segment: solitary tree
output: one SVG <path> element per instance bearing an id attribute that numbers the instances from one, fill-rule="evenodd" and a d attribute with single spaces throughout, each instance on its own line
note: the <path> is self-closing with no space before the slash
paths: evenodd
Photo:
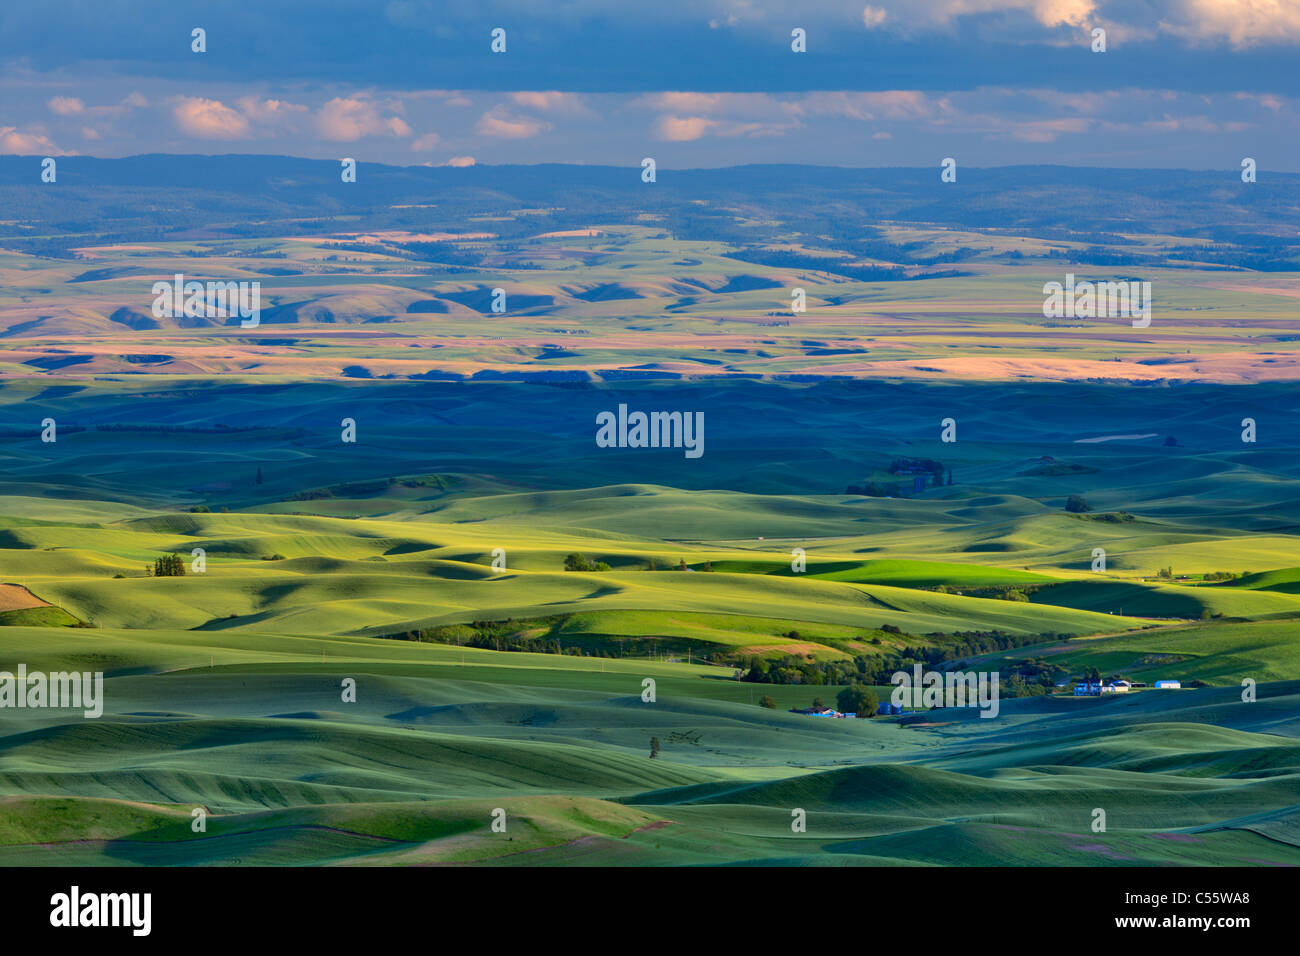
<path id="1" fill-rule="evenodd" d="M 650 758 L 652 759 L 657 758 L 661 750 L 660 742 L 656 735 L 650 738 Z"/>
<path id="2" fill-rule="evenodd" d="M 1085 513 L 1092 510 L 1084 497 L 1080 495 L 1070 495 L 1067 499 L 1065 506 L 1065 511 L 1073 513 Z"/>

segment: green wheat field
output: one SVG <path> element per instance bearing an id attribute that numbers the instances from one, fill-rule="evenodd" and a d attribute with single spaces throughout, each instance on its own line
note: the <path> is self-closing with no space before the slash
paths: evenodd
<path id="1" fill-rule="evenodd" d="M 564 167 L 511 187 L 518 170 L 429 172 L 440 207 L 411 206 L 413 171 L 368 172 L 367 210 L 321 211 L 276 177 L 338 177 L 329 163 L 240 157 L 269 177 L 256 228 L 203 219 L 207 194 L 171 186 L 172 233 L 112 221 L 139 196 L 79 185 L 72 162 L 57 196 L 104 204 L 100 216 L 18 186 L 0 274 L 0 670 L 103 672 L 104 713 L 7 707 L 0 715 L 0 865 L 410 865 L 1300 865 L 1300 443 L 1293 271 L 1237 268 L 1274 247 L 1211 243 L 1178 228 L 1208 216 L 1195 189 L 1158 204 L 1121 236 L 1107 220 L 1069 240 L 1039 213 L 1060 172 L 1018 172 L 980 194 L 997 229 L 929 221 L 947 214 L 898 199 L 859 240 L 823 241 L 834 226 L 778 208 L 788 180 L 806 195 L 845 172 L 736 170 L 734 206 L 718 185 L 664 187 L 629 209 L 606 172 Z M 844 699 L 890 701 L 889 674 L 915 666 L 1000 674 L 999 715 L 952 706 L 842 720 L 791 712 Z M 1147 331 L 1121 321 L 1046 322 L 1039 288 L 1070 270 L 1102 279 L 1139 273 L 1158 284 L 1160 311 Z M 154 319 L 149 287 L 175 274 L 264 281 L 263 325 Z M 619 407 L 704 414 L 704 451 L 597 447 L 596 417 Z M 1297 188 L 1288 182 L 1235 211 L 1265 234 Z M 1132 681 L 1131 692 L 1076 698 L 1072 686 L 1087 676 Z M 510 312 L 492 314 L 490 290 L 508 285 Z M 808 291 L 808 312 L 791 313 L 794 286 Z"/>

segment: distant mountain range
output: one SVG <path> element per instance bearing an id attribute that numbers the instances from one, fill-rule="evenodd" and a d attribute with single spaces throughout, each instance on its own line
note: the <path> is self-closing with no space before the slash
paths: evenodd
<path id="1" fill-rule="evenodd" d="M 57 157 L 57 182 L 41 183 L 40 157 L 0 157 L 0 201 L 6 210 L 0 246 L 45 255 L 66 255 L 91 234 L 107 241 L 152 240 L 207 227 L 229 237 L 282 236 L 287 221 L 349 216 L 348 229 L 444 229 L 463 232 L 470 221 L 532 208 L 548 208 L 550 229 L 648 220 L 661 224 L 676 238 L 738 242 L 775 241 L 792 231 L 849 240 L 880 221 L 934 224 L 956 229 L 994 230 L 1113 245 L 1121 233 L 1161 234 L 1230 243 L 1266 259 L 1286 259 L 1296 251 L 1296 222 L 1300 217 L 1300 174 L 1261 173 L 1259 182 L 1246 184 L 1232 167 L 1221 172 L 1033 166 L 989 168 L 959 167 L 956 183 L 941 183 L 938 157 L 933 168 L 862 168 L 774 165 L 688 170 L 658 169 L 656 183 L 643 183 L 638 157 L 625 167 L 567 165 L 440 167 L 396 167 L 359 161 L 356 183 L 341 182 L 339 161 L 248 155 L 206 156 L 153 154 L 117 159 Z M 525 216 L 492 223 L 491 231 L 504 239 L 533 234 L 535 225 Z"/>

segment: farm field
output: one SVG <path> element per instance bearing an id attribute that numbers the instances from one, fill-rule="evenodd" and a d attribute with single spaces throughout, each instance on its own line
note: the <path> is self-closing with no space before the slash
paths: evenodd
<path id="1" fill-rule="evenodd" d="M 619 403 L 664 408 L 664 385 L 577 390 L 519 383 L 228 385 L 80 381 L 57 388 L 15 381 L 1 390 L 6 478 L 0 485 L 0 648 L 30 671 L 102 670 L 104 714 L 8 710 L 0 753 L 0 863 L 30 865 L 476 864 L 481 865 L 1290 865 L 1300 863 L 1294 792 L 1300 754 L 1300 543 L 1283 510 L 1297 495 L 1293 425 L 1278 417 L 1273 447 L 1232 445 L 1232 401 L 1272 407 L 1270 395 L 1058 385 L 893 385 L 889 420 L 874 412 L 882 387 L 850 382 L 803 388 L 746 382 L 672 387 L 672 402 L 707 408 L 711 452 L 692 462 L 669 450 L 591 452 L 594 411 Z M 1004 675 L 997 720 L 960 707 L 849 721 L 789 714 L 862 680 L 883 701 L 893 688 L 874 674 L 916 660 Z M 1010 676 L 1076 677 L 1092 668 L 1141 682 L 1179 678 L 1184 689 L 1089 698 L 1011 695 Z M 954 480 L 896 499 L 845 493 L 840 484 L 891 477 L 891 460 L 939 457 Z M 780 468 L 744 434 L 754 402 L 768 402 L 767 440 L 790 450 Z M 775 674 L 806 666 L 821 684 L 738 680 L 754 666 Z M 999 435 L 996 396 L 1037 412 Z M 1123 429 L 1159 437 L 1097 446 L 1076 439 Z M 956 408 L 962 440 L 937 441 L 939 410 Z M 24 422 L 49 416 L 68 425 L 46 444 Z M 547 435 L 548 453 L 522 454 L 514 436 Z M 169 553 L 183 558 L 183 577 L 149 573 Z M 338 442 L 340 418 L 354 417 L 361 440 Z M 1064 511 L 1068 494 L 1086 495 L 1093 512 Z M 608 570 L 564 570 L 575 552 Z M 482 424 L 518 416 L 511 437 Z M 1107 831 L 1091 832 L 1095 808 L 1106 809 Z M 1042 469 L 1043 456 L 1089 470 Z M 1107 550 L 1106 570 L 1092 571 L 1093 548 Z M 505 834 L 487 825 L 498 808 L 507 814 Z M 791 832 L 792 811 L 805 811 L 807 830 Z M 1245 678 L 1256 682 L 1258 700 L 1241 701 Z M 204 833 L 190 828 L 197 807 L 208 815 Z"/>
<path id="2" fill-rule="evenodd" d="M 1077 171 L 1066 188 L 1059 168 L 963 170 L 965 191 L 935 203 L 932 171 L 793 167 L 666 171 L 655 192 L 627 192 L 626 170 L 609 167 L 365 168 L 364 187 L 338 195 L 333 161 L 197 156 L 156 191 L 166 158 L 64 159 L 57 190 L 33 191 L 10 156 L 0 165 L 0 441 L 0 864 L 101 866 L 400 865 L 1300 866 L 1300 448 L 1294 226 L 1299 179 L 1280 173 L 1247 193 L 1200 173 L 1171 186 L 1161 170 Z M 1073 276 L 1153 283 L 1153 321 L 1045 316 L 1043 285 Z M 151 290 L 176 275 L 260 283 L 261 318 L 158 313 Z M 997 675 L 996 712 L 945 702 L 889 709 L 893 674 Z M 10 706 L 5 676 L 102 673 L 101 709 Z M 692 443 L 602 441 L 599 426 L 632 411 L 696 423 Z M 1074 697 L 1075 684 L 1124 679 L 1133 690 Z M 878 715 L 850 720 L 798 712 L 820 705 Z"/>

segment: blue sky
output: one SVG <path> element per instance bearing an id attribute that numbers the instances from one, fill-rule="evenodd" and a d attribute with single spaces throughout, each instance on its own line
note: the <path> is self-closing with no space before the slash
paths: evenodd
<path id="1" fill-rule="evenodd" d="M 270 153 L 403 164 L 562 162 L 634 165 L 651 155 L 664 167 L 723 166 L 752 162 L 802 162 L 854 166 L 923 166 L 952 155 L 966 165 L 1054 164 L 1237 169 L 1244 155 L 1258 159 L 1261 173 L 1300 170 L 1300 0 L 874 0 L 870 3 L 817 0 L 656 0 L 644 4 L 600 2 L 282 0 L 148 3 L 113 0 L 7 5 L 0 16 L 0 154 L 120 156 L 141 153 Z M 190 52 L 193 27 L 207 30 L 207 53 Z M 490 31 L 506 29 L 506 53 L 490 52 Z M 807 53 L 791 52 L 794 27 L 807 31 Z M 1091 51 L 1093 28 L 1106 29 L 1107 52 Z"/>

